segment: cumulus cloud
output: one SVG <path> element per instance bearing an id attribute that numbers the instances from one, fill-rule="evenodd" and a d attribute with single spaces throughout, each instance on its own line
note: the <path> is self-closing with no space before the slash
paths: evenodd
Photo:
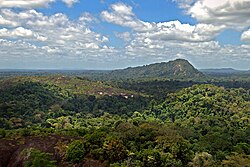
<path id="1" fill-rule="evenodd" d="M 250 11 L 250 0 L 221 0 L 217 1 L 211 0 L 173 0 L 175 1 L 183 8 L 185 9 L 187 14 L 196 19 L 200 22 L 208 24 L 219 25 L 224 25 L 230 28 L 235 28 L 240 30 L 250 25 L 250 17 L 249 19 Z"/>
<path id="2" fill-rule="evenodd" d="M 241 36 L 241 40 L 245 42 L 249 42 L 250 40 L 250 29 L 248 30 L 243 32 Z"/>
<path id="3" fill-rule="evenodd" d="M 250 53 L 249 55 L 250 47 L 247 45 L 242 45 L 238 46 L 228 45 L 222 46 L 216 41 L 191 43 L 189 42 L 181 42 L 183 43 L 169 41 L 163 42 L 160 44 L 154 41 L 147 40 L 143 42 L 137 41 L 130 42 L 132 43 L 126 47 L 126 54 L 136 59 L 144 59 L 149 61 L 149 63 L 154 62 L 160 62 L 178 58 L 184 58 L 189 60 L 198 68 L 210 68 L 227 67 L 242 68 L 243 66 L 247 67 L 250 62 Z"/>
<path id="4" fill-rule="evenodd" d="M 116 24 L 122 26 L 128 27 L 133 29 L 137 31 L 147 31 L 151 29 L 152 29 L 152 25 L 148 23 L 142 21 L 137 18 L 136 17 L 132 10 L 132 7 L 124 4 L 125 3 L 115 3 L 117 4 L 112 4 L 110 8 L 111 12 L 107 11 L 103 11 L 101 14 L 101 16 L 105 21 Z"/>
<path id="5" fill-rule="evenodd" d="M 0 26 L 9 26 L 14 27 L 18 26 L 18 23 L 16 22 L 5 19 L 0 15 Z"/>
<path id="6" fill-rule="evenodd" d="M 185 9 L 190 8 L 193 3 L 197 1 L 195 0 L 172 0 L 172 1 L 177 3 L 178 4 L 180 8 L 184 8 Z"/>
<path id="7" fill-rule="evenodd" d="M 26 10 L 25 8 L 46 7 L 54 0 L 37 0 L 41 5 L 36 5 L 30 0 L 24 2 L 17 6 L 13 3 L 10 5 L 14 0 L 9 2 L 9 6 L 5 3 L 5 7 L 0 10 L 0 67 L 6 67 L 3 65 L 12 63 L 21 64 L 34 64 L 44 62 L 47 64 L 54 62 L 54 64 L 61 64 L 63 68 L 67 68 L 67 65 L 83 67 L 81 63 L 85 63 L 86 67 L 93 67 L 97 63 L 110 68 L 116 68 L 125 67 L 128 65 L 149 64 L 147 63 L 166 61 L 176 58 L 186 58 L 192 61 L 196 65 L 204 66 L 209 63 L 215 67 L 224 63 L 230 65 L 235 65 L 241 67 L 242 60 L 246 64 L 250 64 L 250 49 L 249 45 L 234 46 L 230 45 L 221 46 L 218 42 L 214 41 L 215 37 L 223 30 L 235 24 L 235 28 L 240 29 L 249 25 L 246 17 L 238 18 L 244 13 L 248 15 L 248 10 L 239 10 L 238 14 L 234 8 L 241 9 L 243 3 L 246 8 L 248 4 L 244 4 L 243 0 L 239 0 L 237 4 L 233 1 L 224 4 L 224 0 L 210 4 L 208 0 L 176 0 L 187 13 L 198 20 L 197 24 L 190 24 L 181 22 L 177 20 L 156 23 L 140 20 L 135 14 L 132 7 L 122 3 L 116 3 L 110 6 L 108 10 L 101 12 L 101 16 L 102 20 L 131 29 L 124 32 L 116 32 L 115 36 L 125 41 L 125 48 L 115 48 L 111 46 L 110 39 L 106 36 L 94 31 L 91 26 L 99 21 L 89 13 L 83 13 L 80 17 L 73 20 L 69 18 L 66 14 L 58 13 L 51 15 L 46 15 L 33 9 Z M 242 41 L 249 41 L 250 37 L 250 30 L 243 32 L 241 37 Z M 63 0 L 70 6 L 74 5 L 75 0 L 71 1 Z M 234 14 L 236 19 L 241 19 L 242 23 L 237 23 L 238 21 L 232 21 Z M 13 7 L 18 7 L 24 9 L 18 10 L 10 9 Z M 227 13 L 229 9 L 236 14 Z M 0 1 L 3 4 L 8 0 Z M 223 4 L 225 7 L 223 12 L 222 8 Z M 208 18 L 213 16 L 215 20 Z M 28 1 L 31 4 L 27 5 Z"/>
<path id="8" fill-rule="evenodd" d="M 109 41 L 108 37 L 102 35 L 91 30 L 88 24 L 91 20 L 87 18 L 95 19 L 89 14 L 83 14 L 85 18 L 82 16 L 78 19 L 74 20 L 70 20 L 65 14 L 59 13 L 49 16 L 47 16 L 33 9 L 29 10 L 24 10 L 19 12 L 9 9 L 0 9 L 0 14 L 4 20 L 8 20 L 11 22 L 18 22 L 18 27 L 5 27 L 0 29 L 0 39 L 2 39 L 0 47 L 0 53 L 7 53 L 9 57 L 16 57 L 18 52 L 20 57 L 27 55 L 36 55 L 39 51 L 39 55 L 45 55 L 57 58 L 63 55 L 65 59 L 84 59 L 88 56 L 88 59 L 95 57 L 100 57 L 106 55 L 112 55 L 116 52 L 115 48 L 105 45 Z M 50 58 L 42 56 L 45 59 Z"/>
<path id="9" fill-rule="evenodd" d="M 0 9 L 1 7 L 4 8 L 10 8 L 14 7 L 19 8 L 31 8 L 46 7 L 50 4 L 49 3 L 56 1 L 54 0 L 1 0 L 0 3 Z"/>
<path id="10" fill-rule="evenodd" d="M 94 41 L 100 43 L 102 40 L 103 36 L 92 31 L 89 28 L 85 23 L 86 19 L 85 20 L 79 19 L 79 21 L 71 21 L 65 14 L 59 13 L 50 16 L 46 16 L 42 13 L 40 13 L 35 10 L 28 10 L 22 11 L 18 13 L 13 11 L 13 10 L 8 9 L 4 9 L 0 12 L 3 18 L 10 20 L 13 22 L 17 22 L 22 26 L 27 29 L 34 32 L 34 34 L 39 34 L 41 39 L 46 37 L 49 41 L 53 42 L 57 40 L 59 40 L 75 42 L 75 41 L 82 42 L 87 41 L 85 42 Z M 21 29 L 19 27 L 17 30 Z"/>
<path id="11" fill-rule="evenodd" d="M 218 60 L 221 62 L 228 64 L 238 63 L 240 62 L 239 55 L 244 54 L 245 61 L 249 63 L 250 54 L 247 54 L 250 48 L 246 48 L 239 46 L 232 46 L 228 45 L 224 46 L 220 46 L 219 42 L 214 41 L 216 36 L 228 27 L 228 25 L 222 24 L 215 24 L 208 22 L 203 22 L 193 25 L 181 22 L 177 20 L 156 23 L 143 21 L 136 17 L 131 7 L 122 3 L 118 3 L 111 5 L 110 10 L 101 12 L 101 17 L 106 21 L 110 23 L 119 25 L 124 27 L 128 27 L 132 29 L 131 33 L 126 32 L 122 33 L 116 33 L 117 38 L 122 38 L 128 41 L 125 48 L 124 53 L 128 56 L 127 59 L 144 61 L 155 62 L 166 61 L 170 59 L 179 58 L 177 57 L 187 58 L 198 64 L 207 64 L 203 62 L 203 58 L 215 66 L 220 64 L 211 63 Z M 182 7 L 188 9 L 192 7 L 196 1 L 192 0 L 185 0 L 185 4 L 182 0 Z"/>
<path id="12" fill-rule="evenodd" d="M 116 37 L 117 37 L 125 41 L 125 42 L 129 42 L 131 39 L 131 34 L 128 32 L 124 32 L 120 33 L 115 33 Z"/>
<path id="13" fill-rule="evenodd" d="M 79 18 L 79 21 L 83 21 L 81 22 L 86 23 L 96 22 L 99 20 L 93 16 L 89 13 L 88 12 L 84 12 Z"/>
<path id="14" fill-rule="evenodd" d="M 178 20 L 174 21 L 164 22 L 158 23 L 156 24 L 156 28 L 154 31 L 138 34 L 142 36 L 149 38 L 153 40 L 160 40 L 164 41 L 169 40 L 181 41 L 194 42 L 200 42 L 211 41 L 223 28 L 224 27 L 220 27 L 214 26 L 210 24 L 196 24 L 198 25 L 183 24 L 179 21 Z"/>
<path id="15" fill-rule="evenodd" d="M 79 2 L 79 0 L 62 0 L 68 7 L 72 7 L 73 5 L 74 4 Z"/>
<path id="16" fill-rule="evenodd" d="M 48 7 L 50 3 L 55 2 L 57 1 L 55 0 L 1 0 L 0 3 L 0 8 L 24 8 L 28 9 L 37 8 Z M 71 7 L 76 3 L 81 2 L 78 0 L 60 0 L 64 3 L 69 7 Z"/>
<path id="17" fill-rule="evenodd" d="M 198 42 L 209 41 L 213 39 L 222 29 L 223 31 L 224 26 L 215 26 L 211 24 L 198 24 L 196 25 L 184 24 L 179 21 L 173 21 L 156 23 L 152 22 L 145 22 L 137 18 L 133 12 L 131 7 L 126 5 L 122 3 L 119 3 L 111 5 L 111 12 L 103 11 L 101 14 L 102 18 L 108 22 L 122 26 L 128 27 L 138 33 L 135 35 L 141 38 L 153 40 L 176 40 L 181 41 Z"/>
<path id="18" fill-rule="evenodd" d="M 7 28 L 0 29 L 0 37 L 6 37 L 11 38 L 22 37 L 29 38 L 33 36 L 33 32 L 30 30 L 26 29 L 22 27 L 18 27 L 18 28 L 11 30 L 5 29 Z"/>

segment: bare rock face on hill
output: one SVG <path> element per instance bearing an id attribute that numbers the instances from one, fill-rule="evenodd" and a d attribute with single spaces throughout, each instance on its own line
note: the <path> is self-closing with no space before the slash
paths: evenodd
<path id="1" fill-rule="evenodd" d="M 78 138 L 74 137 L 66 137 L 54 135 L 50 135 L 52 136 L 36 136 L 38 137 L 33 136 L 24 138 L 20 138 L 15 140 L 7 139 L 0 139 L 0 167 L 23 167 L 30 155 L 30 150 L 35 149 L 45 153 L 49 154 L 52 160 L 56 162 L 56 166 L 65 167 L 75 167 L 90 166 L 103 167 L 107 166 L 103 163 L 99 161 L 91 159 L 87 159 L 77 164 L 73 164 L 66 161 L 64 157 L 66 150 L 67 145 L 73 140 L 75 140 Z"/>

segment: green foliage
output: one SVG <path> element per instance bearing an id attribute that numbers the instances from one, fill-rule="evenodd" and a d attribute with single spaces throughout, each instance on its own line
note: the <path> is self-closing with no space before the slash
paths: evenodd
<path id="1" fill-rule="evenodd" d="M 25 167 L 56 167 L 56 162 L 51 159 L 50 154 L 42 152 L 39 150 L 33 148 L 29 148 L 31 149 L 23 150 L 23 154 L 26 154 L 27 158 L 24 164 Z"/>
<path id="2" fill-rule="evenodd" d="M 15 85 L 8 87 L 4 91 L 0 91 L 0 118 L 10 119 L 10 126 L 13 128 L 17 128 L 24 127 L 29 121 L 33 122 L 35 116 L 40 117 L 48 110 L 51 105 L 57 102 L 61 99 L 59 92 L 50 89 L 50 87 L 39 83 L 31 82 L 25 82 L 23 83 L 19 83 Z M 0 122 L 0 126 L 4 126 Z M 1 128 L 6 128 L 5 126 Z"/>
<path id="3" fill-rule="evenodd" d="M 140 152 L 137 156 L 138 156 L 138 159 L 140 159 L 142 163 L 141 164 L 142 166 L 147 167 L 157 167 L 161 166 L 161 157 L 159 151 L 155 150 L 148 149 L 144 149 L 144 150 Z"/>
<path id="4" fill-rule="evenodd" d="M 237 143 L 236 147 L 235 145 L 234 148 L 235 152 L 240 153 L 246 154 L 249 155 L 250 153 L 250 145 L 246 143 Z"/>
<path id="5" fill-rule="evenodd" d="M 22 78 L 0 82 L 5 84 L 0 85 L 0 128 L 0 138 L 6 138 L 0 140 L 4 141 L 8 138 L 21 139 L 29 139 L 33 136 L 49 135 L 64 136 L 72 141 L 64 151 L 62 161 L 67 160 L 74 164 L 90 160 L 112 166 L 152 166 L 180 167 L 191 166 L 195 167 L 208 166 L 226 166 L 249 163 L 250 145 L 249 139 L 250 133 L 250 98 L 249 91 L 243 88 L 235 89 L 228 89 L 209 84 L 193 85 L 195 82 L 165 81 L 152 81 L 124 83 L 123 87 L 152 95 L 156 97 L 139 96 L 137 93 L 130 96 L 131 91 L 120 92 L 122 89 L 112 87 L 100 82 L 94 82 L 80 78 L 74 78 L 58 76 L 54 77 L 36 77 Z M 35 151 L 38 158 L 28 158 L 31 164 L 39 162 L 51 162 L 47 154 Z M 99 90 L 108 94 L 100 96 Z M 177 92 L 176 91 L 184 87 L 188 87 Z M 26 82 L 27 78 L 32 81 Z"/>
<path id="6" fill-rule="evenodd" d="M 5 137 L 6 135 L 6 131 L 4 129 L 0 129 L 0 139 Z"/>
<path id="7" fill-rule="evenodd" d="M 94 82 L 80 78 L 57 76 L 52 77 L 18 77 L 4 80 L 0 82 L 0 128 L 11 129 L 15 129 L 29 127 L 35 125 L 45 127 L 51 127 L 59 129 L 66 128 L 74 128 L 72 122 L 65 121 L 63 122 L 57 118 L 67 116 L 82 117 L 88 114 L 93 114 L 94 117 L 102 116 L 105 112 L 122 115 L 130 115 L 135 111 L 141 111 L 148 107 L 149 98 L 141 96 L 134 92 L 128 91 L 110 86 L 101 82 Z M 46 123 L 46 120 L 52 120 L 54 119 L 58 119 L 51 124 L 51 121 Z"/>
<path id="8" fill-rule="evenodd" d="M 235 153 L 231 155 L 226 157 L 226 159 L 222 161 L 222 162 L 221 166 L 224 167 L 250 167 L 250 159 L 249 155 L 241 154 L 239 154 Z"/>
<path id="9" fill-rule="evenodd" d="M 170 117 L 173 115 L 175 121 L 176 120 L 180 119 L 187 120 L 190 118 L 199 116 L 201 118 L 206 117 L 205 119 L 209 118 L 209 116 L 213 117 L 218 116 L 225 118 L 217 121 L 219 122 L 214 122 L 209 120 L 205 120 L 208 125 L 218 124 L 219 123 L 224 123 L 221 121 L 226 121 L 234 118 L 235 123 L 241 126 L 240 119 L 247 115 L 247 111 L 248 113 L 250 108 L 249 98 L 250 96 L 246 90 L 242 89 L 236 90 L 233 89 L 227 90 L 222 87 L 218 87 L 211 85 L 195 85 L 191 87 L 184 89 L 177 93 L 171 94 L 167 97 L 166 101 L 160 107 L 163 113 Z M 239 117 L 240 113 L 244 115 Z"/>
<path id="10" fill-rule="evenodd" d="M 32 130 L 30 129 L 25 129 L 27 128 L 24 129 L 20 129 L 20 135 L 25 137 L 31 135 Z"/>
<path id="11" fill-rule="evenodd" d="M 133 97 L 125 98 L 122 96 L 117 96 L 115 95 L 111 96 L 107 96 L 107 95 L 97 98 L 93 98 L 93 96 L 82 95 L 80 96 L 76 96 L 68 100 L 67 102 L 62 105 L 62 109 L 68 111 L 72 111 L 83 114 L 91 113 L 95 116 L 99 116 L 106 112 L 113 114 L 117 114 L 120 115 L 124 114 L 128 115 L 132 115 L 132 112 L 137 111 L 141 111 L 147 107 L 148 105 L 149 99 L 145 97 L 137 96 Z"/>
<path id="12" fill-rule="evenodd" d="M 123 160 L 124 159 L 127 157 L 127 150 L 125 146 L 124 146 L 122 141 L 118 139 L 112 138 L 111 139 L 107 139 L 104 143 L 103 147 L 106 159 L 108 159 L 111 163 Z"/>
<path id="13" fill-rule="evenodd" d="M 191 165 L 191 166 L 196 167 L 215 167 L 215 163 L 213 159 L 212 155 L 206 152 L 202 152 L 200 153 L 196 153 L 195 157 L 194 157 L 192 162 Z"/>
<path id="14" fill-rule="evenodd" d="M 174 159 L 179 160 L 182 162 L 183 166 L 189 165 L 188 164 L 193 157 L 193 151 L 191 149 L 191 144 L 187 141 L 179 141 L 175 143 L 170 149 Z"/>
<path id="15" fill-rule="evenodd" d="M 84 157 L 86 153 L 85 147 L 83 142 L 78 140 L 76 140 L 69 144 L 69 145 L 66 151 L 65 158 L 69 161 L 75 163 L 80 162 Z"/>

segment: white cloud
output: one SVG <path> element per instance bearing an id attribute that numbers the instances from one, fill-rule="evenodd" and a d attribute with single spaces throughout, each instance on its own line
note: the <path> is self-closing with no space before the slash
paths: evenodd
<path id="1" fill-rule="evenodd" d="M 42 46 L 44 47 L 42 47 L 40 48 L 49 53 L 60 53 L 61 52 L 58 47 Z"/>
<path id="2" fill-rule="evenodd" d="M 24 8 L 28 9 L 39 8 L 48 7 L 50 3 L 56 2 L 56 0 L 1 0 L 0 3 L 0 8 Z M 72 7 L 75 3 L 79 3 L 81 1 L 79 0 L 60 0 L 64 3 L 69 7 Z"/>
<path id="3" fill-rule="evenodd" d="M 249 18 L 250 12 L 250 0 L 221 0 L 217 1 L 213 0 L 174 0 L 182 7 L 186 10 L 187 14 L 191 15 L 194 18 L 203 23 L 217 25 L 218 26 L 224 25 L 230 28 L 238 29 L 240 30 L 250 25 L 250 16 Z"/>
<path id="4" fill-rule="evenodd" d="M 131 39 L 131 34 L 128 32 L 124 32 L 120 33 L 115 33 L 116 37 L 117 37 L 125 41 L 125 42 L 129 42 Z"/>
<path id="5" fill-rule="evenodd" d="M 250 42 L 250 29 L 248 30 L 243 32 L 241 36 L 241 40 L 245 42 Z"/>
<path id="6" fill-rule="evenodd" d="M 176 21 L 164 22 L 160 23 L 156 23 L 157 29 L 151 32 L 143 33 L 141 35 L 154 40 L 164 40 L 162 41 L 169 40 L 183 41 L 192 42 L 202 42 L 209 41 L 213 40 L 216 35 L 224 28 L 222 27 L 217 27 L 210 24 L 196 24 L 198 25 L 183 24 L 177 20 Z"/>
<path id="7" fill-rule="evenodd" d="M 139 60 L 142 62 L 146 60 L 150 62 L 166 61 L 170 59 L 179 58 L 177 57 L 187 58 L 198 64 L 202 64 L 204 65 L 210 63 L 214 67 L 218 67 L 222 64 L 229 64 L 233 65 L 234 63 L 239 64 L 240 60 L 239 57 L 244 57 L 245 62 L 249 62 L 250 58 L 250 54 L 247 53 L 250 49 L 242 46 L 220 46 L 220 44 L 214 40 L 217 35 L 228 27 L 228 25 L 222 24 L 215 24 L 208 22 L 192 25 L 183 23 L 177 20 L 157 23 L 151 22 L 146 22 L 139 19 L 136 16 L 133 12 L 132 8 L 122 3 L 114 4 L 119 7 L 110 6 L 110 11 L 105 11 L 101 13 L 102 18 L 108 22 L 132 29 L 132 34 L 130 34 L 130 39 L 125 48 L 125 55 L 127 55 L 127 59 L 133 61 Z M 183 7 L 188 8 L 192 7 L 194 1 L 184 0 L 190 4 L 182 5 Z M 120 34 L 116 33 L 115 35 L 119 38 L 126 38 L 129 34 Z M 204 58 L 208 62 L 204 63 Z"/>
<path id="8" fill-rule="evenodd" d="M 17 36 L 24 37 L 31 37 L 33 34 L 34 33 L 30 30 L 26 29 L 22 27 L 20 27 L 16 28 L 13 32 L 12 30 L 12 34 Z"/>
<path id="9" fill-rule="evenodd" d="M 14 27 L 18 26 L 18 23 L 16 22 L 5 19 L 0 15 L 0 26 L 9 26 Z"/>
<path id="10" fill-rule="evenodd" d="M 82 19 L 82 15 L 79 19 L 74 20 L 70 20 L 65 14 L 59 13 L 49 16 L 47 16 L 35 10 L 24 10 L 19 12 L 15 12 L 9 9 L 0 9 L 0 14 L 4 20 L 8 20 L 12 22 L 17 22 L 19 26 L 14 28 L 5 26 L 4 28 L 0 29 L 0 37 L 4 40 L 0 46 L 0 55 L 6 53 L 10 57 L 14 57 L 18 56 L 17 53 L 19 53 L 19 58 L 25 55 L 40 55 L 45 60 L 53 58 L 51 57 L 57 58 L 63 55 L 65 59 L 72 59 L 70 60 L 79 59 L 86 59 L 86 61 L 93 58 L 98 59 L 98 58 L 116 53 L 116 49 L 115 49 L 105 44 L 109 41 L 108 37 L 102 35 L 95 32 L 91 30 L 88 24 L 91 20 L 87 19 Z M 88 17 L 94 20 L 95 18 L 88 13 Z M 32 44 L 33 47 L 27 47 Z"/>
<path id="11" fill-rule="evenodd" d="M 185 9 L 190 8 L 191 5 L 196 1 L 198 0 L 171 0 L 174 2 L 178 3 L 178 4 L 180 8 L 184 8 Z"/>
<path id="12" fill-rule="evenodd" d="M 111 8 L 115 13 L 119 14 L 123 15 L 121 14 L 127 15 L 134 16 L 134 13 L 132 11 L 132 7 L 124 4 L 122 3 L 115 3 L 117 4 L 113 4 L 112 3 Z"/>
<path id="13" fill-rule="evenodd" d="M 226 7 L 224 12 L 217 13 L 222 10 L 221 4 L 225 1 L 215 4 L 209 4 L 207 0 L 203 0 L 202 6 L 209 6 L 209 11 L 202 16 L 199 16 L 199 12 L 206 12 L 203 7 L 200 7 L 201 11 L 195 11 L 194 7 L 200 0 L 178 0 L 187 11 L 200 22 L 194 25 L 181 22 L 177 20 L 157 23 L 140 20 L 133 12 L 133 7 L 121 3 L 117 3 L 110 6 L 109 10 L 101 12 L 101 16 L 104 21 L 125 27 L 132 28 L 130 32 L 115 33 L 116 37 L 123 39 L 126 46 L 123 48 L 115 48 L 111 46 L 109 38 L 91 29 L 91 26 L 99 21 L 89 13 L 83 13 L 80 17 L 73 20 L 63 13 L 58 13 L 51 15 L 46 15 L 33 9 L 29 10 L 24 9 L 18 10 L 4 9 L 0 9 L 0 67 L 3 69 L 5 64 L 30 64 L 52 64 L 51 67 L 55 64 L 61 64 L 63 68 L 67 68 L 67 65 L 74 67 L 77 65 L 84 68 L 93 67 L 98 68 L 100 64 L 109 68 L 115 68 L 125 67 L 131 65 L 145 64 L 155 62 L 166 61 L 176 58 L 186 58 L 190 60 L 196 65 L 204 66 L 210 63 L 214 67 L 220 67 L 224 64 L 241 67 L 241 63 L 250 64 L 250 49 L 249 45 L 234 46 L 228 45 L 222 46 L 214 40 L 217 35 L 226 28 L 232 26 L 238 24 L 235 28 L 240 29 L 248 24 L 247 20 L 243 21 L 246 17 L 240 18 L 242 23 L 232 22 L 232 15 L 228 12 Z M 249 30 L 243 33 L 241 39 L 244 41 L 250 41 Z M 39 5 L 30 4 L 21 6 L 24 8 L 39 7 Z M 230 1 L 231 5 L 230 9 L 236 7 L 240 9 L 241 7 Z M 45 7 L 53 0 L 44 2 L 40 7 Z M 209 18 L 214 11 L 216 16 L 214 21 Z M 243 0 L 240 0 L 238 4 L 243 4 Z M 237 12 L 242 14 L 242 9 Z M 248 9 L 244 12 L 248 15 Z M 237 13 L 235 18 L 240 17 Z M 86 67 L 81 65 L 85 63 Z M 98 67 L 94 64 L 98 63 Z"/>
<path id="14" fill-rule="evenodd" d="M 209 41 L 213 39 L 220 32 L 224 29 L 224 26 L 215 26 L 211 24 L 198 24 L 196 25 L 184 24 L 177 20 L 178 21 L 160 22 L 162 23 L 146 22 L 139 20 L 132 11 L 132 7 L 126 5 L 122 3 L 119 3 L 111 5 L 111 12 L 105 11 L 101 13 L 102 18 L 108 22 L 122 26 L 128 27 L 137 32 L 136 36 L 140 38 L 145 37 L 143 38 L 148 38 L 152 40 L 176 40 L 180 41 L 199 42 Z"/>
<path id="15" fill-rule="evenodd" d="M 68 7 L 72 7 L 73 5 L 74 4 L 79 2 L 79 0 L 62 0 Z"/>
<path id="16" fill-rule="evenodd" d="M 160 62 L 178 58 L 181 56 L 186 59 L 190 60 L 198 68 L 211 68 L 228 67 L 232 67 L 241 69 L 243 67 L 248 68 L 248 64 L 250 63 L 250 47 L 246 47 L 249 45 L 235 46 L 229 45 L 221 46 L 218 42 L 214 41 L 206 42 L 198 42 L 194 43 L 186 42 L 161 41 L 161 43 L 147 39 L 145 41 L 141 41 L 136 40 L 126 47 L 126 54 L 130 57 L 135 59 L 135 61 L 141 57 L 140 61 L 147 60 L 151 63 L 154 62 Z"/>
<path id="17" fill-rule="evenodd" d="M 85 43 L 84 46 L 86 49 L 99 49 L 99 46 L 95 43 Z"/>
<path id="18" fill-rule="evenodd" d="M 105 21 L 119 25 L 131 28 L 137 31 L 147 31 L 153 28 L 151 24 L 144 22 L 136 18 L 136 17 L 132 11 L 132 7 L 126 5 L 122 3 L 117 3 L 112 5 L 111 4 L 110 10 L 111 8 L 111 12 L 107 11 L 103 11 L 101 14 L 101 16 Z"/>
<path id="19" fill-rule="evenodd" d="M 43 42 L 47 40 L 48 38 L 44 36 L 36 35 L 35 35 L 38 41 L 43 41 Z"/>
<path id="20" fill-rule="evenodd" d="M 95 22 L 98 20 L 90 14 L 91 13 L 85 12 L 79 17 L 79 21 L 88 22 Z"/>
<path id="21" fill-rule="evenodd" d="M 0 3 L 0 8 L 7 8 L 5 7 L 12 8 L 14 7 L 19 8 L 31 8 L 46 7 L 50 4 L 49 3 L 56 1 L 54 0 L 1 0 Z"/>
<path id="22" fill-rule="evenodd" d="M 30 30 L 26 29 L 22 27 L 19 27 L 12 30 L 9 30 L 5 28 L 1 29 L 0 30 L 0 37 L 15 38 L 19 37 L 30 38 L 33 36 L 33 32 Z"/>
<path id="23" fill-rule="evenodd" d="M 38 34 L 40 33 L 33 33 L 31 30 L 23 28 L 24 27 L 16 27 L 18 28 L 10 29 L 4 28 L 0 29 L 0 37 L 2 38 L 15 39 L 22 40 L 20 39 L 25 40 L 35 40 L 44 42 L 45 41 L 49 38 L 46 37 L 41 35 Z"/>

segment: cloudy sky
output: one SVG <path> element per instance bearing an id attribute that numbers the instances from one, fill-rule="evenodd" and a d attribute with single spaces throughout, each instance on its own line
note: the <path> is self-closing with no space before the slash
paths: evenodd
<path id="1" fill-rule="evenodd" d="M 114 69 L 172 60 L 178 58 L 183 58 L 188 60 L 198 68 L 216 68 L 231 67 L 237 69 L 250 69 L 250 0 L 136 0 L 124 0 L 120 1 L 112 0 L 0 0 L 0 69 L 12 68 L 29 69 Z"/>

